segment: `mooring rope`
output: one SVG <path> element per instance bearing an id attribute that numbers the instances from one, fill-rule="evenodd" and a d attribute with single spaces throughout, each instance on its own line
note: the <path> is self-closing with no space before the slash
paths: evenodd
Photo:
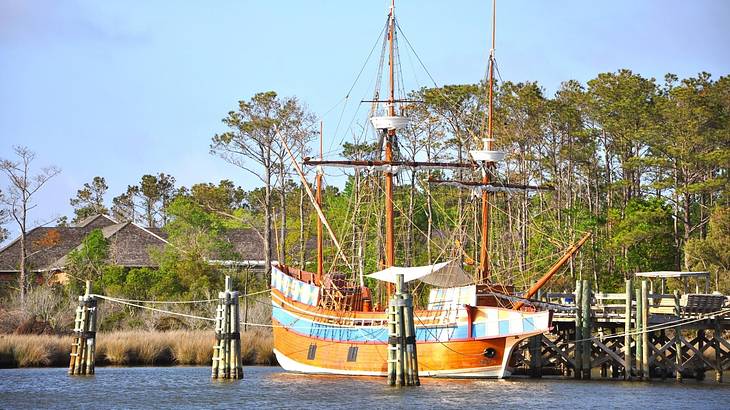
<path id="1" fill-rule="evenodd" d="M 684 325 L 706 320 L 712 316 L 723 315 L 730 312 L 730 308 L 725 308 L 720 310 L 704 314 L 697 318 L 684 318 L 647 327 L 646 331 L 638 331 L 626 333 L 622 333 L 601 337 L 592 337 L 583 339 L 567 341 L 555 345 L 558 346 L 562 346 L 574 343 L 588 341 L 598 340 L 600 341 L 608 339 L 623 337 L 627 335 L 631 336 L 674 328 Z M 434 333 L 432 333 L 430 328 L 426 327 L 424 323 L 418 315 L 413 316 L 424 326 L 423 328 L 443 346 L 453 352 L 465 356 L 477 356 L 482 354 L 470 354 L 457 351 L 450 347 L 444 342 L 439 340 Z"/>
<path id="2" fill-rule="evenodd" d="M 682 318 L 648 327 L 644 330 L 619 333 L 606 336 L 592 337 L 582 339 L 567 341 L 558 344 L 555 346 L 564 346 L 573 343 L 596 340 L 600 341 L 628 336 L 634 336 L 652 332 L 675 328 L 685 325 L 706 320 L 718 315 L 722 316 L 730 312 L 730 308 L 724 308 L 719 310 L 703 314 L 695 318 Z M 128 300 L 95 294 L 90 295 L 100 299 L 161 313 L 193 319 L 215 322 L 216 319 L 206 317 L 160 309 L 135 303 Z M 482 354 L 470 354 L 457 351 L 452 348 L 442 341 L 433 333 L 432 329 L 423 322 L 420 316 L 414 314 L 414 316 L 423 327 L 436 341 L 449 350 L 455 353 L 465 356 L 477 356 Z M 271 328 L 297 329 L 297 326 L 292 326 L 269 324 L 246 322 L 239 323 L 249 326 Z M 342 329 L 353 329 L 364 333 L 363 326 L 353 326 L 333 325 Z M 267 289 L 255 293 L 239 296 L 246 297 L 270 291 Z M 160 301 L 144 301 L 142 302 L 161 303 L 173 303 L 177 301 L 160 302 Z M 192 303 L 197 301 L 178 301 L 181 303 Z M 311 329 L 311 327 L 299 327 L 302 329 Z M 210 301 L 218 301 L 218 299 L 211 299 Z M 363 335 L 368 339 L 367 335 Z"/>
<path id="3" fill-rule="evenodd" d="M 169 311 L 165 310 L 142 305 L 106 296 L 97 294 L 92 294 L 91 296 L 117 303 L 158 312 L 163 313 L 184 317 L 194 319 L 210 321 L 215 322 L 215 319 L 205 317 L 182 313 Z"/>
<path id="4" fill-rule="evenodd" d="M 210 303 L 219 301 L 219 298 L 205 299 L 200 300 L 178 301 L 169 301 L 147 300 L 130 299 L 120 298 L 112 298 L 116 301 L 120 301 L 132 303 L 157 304 L 195 304 Z M 264 289 L 264 290 L 252 293 L 244 294 L 239 295 L 239 299 L 254 296 L 265 293 L 269 293 L 270 289 Z M 97 295 L 93 295 L 101 297 L 103 295 Z M 112 297 L 105 296 L 105 298 L 110 298 Z"/>
<path id="5" fill-rule="evenodd" d="M 216 319 L 206 317 L 160 309 L 135 303 L 122 299 L 96 294 L 92 294 L 90 295 L 100 299 L 148 310 L 192 319 L 215 322 Z M 239 323 L 244 325 L 271 328 L 298 329 L 309 329 L 311 327 L 278 325 L 270 324 L 248 322 L 240 321 Z M 358 330 L 362 331 L 362 326 L 347 326 L 332 324 L 327 324 L 342 329 Z M 263 293 L 265 291 L 258 292 L 241 296 L 242 297 Z M 265 292 L 269 292 L 268 288 Z"/>

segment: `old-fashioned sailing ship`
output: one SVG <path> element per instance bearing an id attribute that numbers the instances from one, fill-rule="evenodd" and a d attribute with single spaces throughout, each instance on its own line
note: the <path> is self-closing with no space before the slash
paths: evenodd
<path id="1" fill-rule="evenodd" d="M 389 334 L 387 313 L 374 307 L 370 289 L 342 273 L 324 272 L 323 261 L 323 225 L 331 232 L 321 208 L 322 166 L 364 167 L 383 172 L 385 185 L 385 257 L 383 269 L 367 276 L 388 283 L 389 290 L 401 274 L 405 283 L 419 281 L 431 285 L 427 307 L 413 311 L 419 376 L 474 378 L 503 378 L 510 374 L 509 362 L 513 348 L 525 338 L 548 331 L 551 326 L 551 311 L 524 305 L 523 299 L 514 297 L 512 287 L 489 283 L 488 248 L 489 195 L 494 192 L 540 188 L 505 184 L 490 181 L 495 163 L 503 159 L 504 153 L 493 149 L 492 118 L 492 96 L 494 67 L 493 44 L 489 62 L 489 98 L 488 131 L 481 150 L 471 151 L 471 161 L 461 163 L 402 161 L 393 156 L 397 132 L 408 125 L 408 118 L 398 115 L 394 86 L 394 41 L 396 34 L 395 8 L 393 3 L 388 14 L 387 33 L 389 91 L 388 99 L 372 101 L 387 107 L 386 115 L 374 115 L 369 119 L 382 139 L 382 159 L 369 161 L 327 161 L 306 159 L 304 164 L 318 167 L 315 195 L 309 188 L 299 166 L 297 167 L 317 211 L 317 271 L 313 272 L 282 264 L 273 264 L 271 276 L 272 318 L 275 354 L 280 365 L 287 371 L 324 374 L 385 376 L 387 371 Z M 435 181 L 481 191 L 481 245 L 477 279 L 466 273 L 459 258 L 425 266 L 396 266 L 393 200 L 393 178 L 399 168 L 469 170 L 482 172 L 481 181 Z M 572 247 L 523 298 L 530 298 L 580 247 L 585 240 Z"/>

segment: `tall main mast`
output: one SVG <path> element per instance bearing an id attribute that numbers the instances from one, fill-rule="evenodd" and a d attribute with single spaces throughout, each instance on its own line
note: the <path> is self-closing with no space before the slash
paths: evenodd
<path id="1" fill-rule="evenodd" d="M 395 265 L 394 234 L 393 192 L 393 172 L 385 172 L 385 214 L 386 224 L 385 247 L 385 267 L 390 267 Z M 389 83 L 388 114 L 391 118 L 395 116 L 394 58 L 395 15 L 394 17 L 395 0 L 392 0 L 389 17 L 388 39 L 389 55 Z M 393 161 L 393 149 L 392 145 L 395 137 L 395 128 L 388 128 L 385 140 L 385 161 L 389 162 Z M 390 294 L 393 286 L 389 285 L 388 288 Z"/>
<path id="2" fill-rule="evenodd" d="M 496 0 L 492 1 L 492 22 L 491 45 L 489 58 L 488 93 L 488 115 L 487 138 L 483 139 L 483 150 L 488 151 L 493 151 L 493 87 L 494 59 L 496 32 Z M 487 190 L 482 190 L 481 197 L 482 208 L 481 233 L 480 262 L 479 268 L 480 274 L 480 282 L 486 282 L 489 278 L 489 261 L 488 257 L 489 235 L 488 225 L 489 223 L 489 194 Z M 483 171 L 482 182 L 486 184 L 490 183 L 490 174 L 494 166 L 494 162 L 485 162 Z"/>

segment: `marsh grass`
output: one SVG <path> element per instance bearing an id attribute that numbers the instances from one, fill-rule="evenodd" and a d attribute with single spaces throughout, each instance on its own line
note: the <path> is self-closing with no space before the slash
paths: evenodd
<path id="1" fill-rule="evenodd" d="M 136 331 L 123 331 L 98 334 L 97 349 L 97 366 L 110 365 L 132 366 L 167 365 L 210 365 L 212 360 L 212 349 L 214 341 L 213 331 L 191 330 L 177 330 L 166 332 Z M 32 335 L 10 335 L 0 335 L 0 367 L 60 367 L 68 365 L 72 336 Z M 276 363 L 272 348 L 273 344 L 271 332 L 262 330 L 253 330 L 241 334 L 243 365 L 272 365 Z"/>
<path id="2" fill-rule="evenodd" d="M 36 367 L 63 366 L 68 365 L 71 337 L 65 336 L 35 335 L 0 335 L 0 367 Z"/>

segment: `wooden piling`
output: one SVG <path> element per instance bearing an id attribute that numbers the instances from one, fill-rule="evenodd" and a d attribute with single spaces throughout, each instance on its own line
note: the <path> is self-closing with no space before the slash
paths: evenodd
<path id="1" fill-rule="evenodd" d="M 582 369 L 583 373 L 581 377 L 582 379 L 587 380 L 591 378 L 592 344 L 592 332 L 591 305 L 592 295 L 590 282 L 588 280 L 584 280 L 582 284 L 582 329 L 581 336 L 583 340 L 582 356 Z"/>
<path id="2" fill-rule="evenodd" d="M 404 316 L 406 335 L 405 339 L 406 349 L 406 363 L 408 368 L 406 384 L 410 386 L 420 386 L 420 380 L 418 370 L 417 351 L 413 303 L 411 294 L 405 294 L 404 297 L 405 302 L 404 310 L 405 316 Z"/>
<path id="3" fill-rule="evenodd" d="M 675 370 L 676 374 L 676 381 L 681 382 L 682 380 L 682 363 L 683 361 L 682 356 L 682 352 L 681 325 L 678 324 L 675 328 L 675 356 L 676 366 Z M 679 293 L 676 289 L 674 292 L 675 308 L 675 312 L 678 321 L 682 318 L 681 302 Z"/>
<path id="4" fill-rule="evenodd" d="M 225 353 L 223 359 L 223 378 L 227 379 L 231 377 L 231 365 L 230 367 L 232 353 L 230 336 L 232 332 L 231 324 L 232 324 L 231 316 L 232 312 L 231 307 L 231 301 L 230 294 L 228 290 L 228 285 L 226 282 L 226 291 L 224 294 L 225 306 L 224 304 L 225 312 L 225 318 L 224 327 L 225 331 L 223 335 L 225 337 L 224 342 L 224 351 Z"/>
<path id="5" fill-rule="evenodd" d="M 633 333 L 633 338 L 635 347 L 636 367 L 636 375 L 639 380 L 643 379 L 644 372 L 643 361 L 642 362 L 643 352 L 642 334 L 643 324 L 643 306 L 642 289 L 640 288 L 635 289 L 636 305 L 636 312 L 635 325 Z"/>
<path id="6" fill-rule="evenodd" d="M 715 325 L 713 338 L 715 354 L 716 373 L 715 376 L 716 382 L 721 383 L 723 378 L 722 343 L 721 336 L 722 338 L 722 328 L 720 322 L 720 318 L 719 316 L 715 318 Z"/>
<path id="7" fill-rule="evenodd" d="M 403 275 L 397 275 L 396 292 L 390 299 L 388 320 L 389 320 L 388 357 L 387 363 L 388 367 L 388 384 L 392 386 L 416 386 L 421 384 L 418 374 L 418 368 L 412 296 L 404 291 L 405 285 Z"/>
<path id="8" fill-rule="evenodd" d="M 74 332 L 71 349 L 68 373 L 70 375 L 93 375 L 95 372 L 95 345 L 97 322 L 97 298 L 91 294 L 92 286 L 91 281 L 86 281 L 85 294 L 78 298 L 79 304 L 76 310 Z"/>
<path id="9" fill-rule="evenodd" d="M 543 334 L 538 334 L 540 335 L 533 336 L 529 338 L 530 366 L 530 377 L 535 378 L 542 378 L 542 340 Z M 537 296 L 538 300 L 543 301 L 542 290 L 538 290 Z"/>
<path id="10" fill-rule="evenodd" d="M 698 356 L 703 354 L 705 348 L 706 332 L 704 328 L 701 328 L 697 330 L 698 351 L 701 353 Z M 705 376 L 705 365 L 703 360 L 698 358 L 697 363 L 699 363 L 699 366 L 695 366 L 695 379 L 699 381 L 704 380 Z"/>
<path id="11" fill-rule="evenodd" d="M 641 350 L 642 354 L 641 356 L 643 376 L 643 380 L 650 380 L 649 355 L 650 357 L 649 346 L 649 332 L 648 334 L 649 306 L 647 280 L 642 280 L 641 285 L 641 321 L 642 325 L 641 330 L 641 344 L 642 348 Z"/>
<path id="12" fill-rule="evenodd" d="M 632 279 L 626 279 L 626 294 L 624 326 L 624 363 L 625 361 L 624 376 L 624 380 L 631 380 L 633 369 L 633 361 L 631 343 L 631 327 L 632 305 Z"/>
<path id="13" fill-rule="evenodd" d="M 235 378 L 239 379 L 243 379 L 243 367 L 241 351 L 242 350 L 240 334 L 240 294 L 238 291 L 234 291 L 232 295 L 232 299 L 234 302 L 233 323 L 234 327 L 233 332 L 239 336 L 234 339 L 234 346 L 233 351 L 236 352 L 234 363 Z"/>
<path id="14" fill-rule="evenodd" d="M 397 365 L 398 377 L 398 383 L 401 387 L 406 385 L 406 362 L 405 339 L 405 325 L 404 301 L 401 297 L 397 297 L 398 302 L 398 318 L 397 322 L 398 326 L 397 330 L 397 334 L 399 341 L 398 361 Z"/>
<path id="15" fill-rule="evenodd" d="M 219 293 L 219 304 L 216 310 L 215 331 L 216 340 L 213 348 L 212 375 L 212 379 L 242 379 L 243 375 L 241 355 L 239 297 L 239 293 L 232 290 L 232 280 L 230 276 L 226 276 L 225 283 L 225 291 Z"/>
<path id="16" fill-rule="evenodd" d="M 396 385 L 396 369 L 398 350 L 397 325 L 397 307 L 393 297 L 391 297 L 388 309 L 388 326 L 389 330 L 388 347 L 388 356 L 387 360 L 388 374 L 388 383 L 391 387 Z"/>
<path id="17" fill-rule="evenodd" d="M 575 360 L 574 378 L 579 379 L 582 377 L 583 367 L 583 356 L 582 352 L 583 348 L 582 337 L 582 329 L 583 331 L 582 318 L 583 314 L 582 309 L 583 304 L 582 303 L 583 296 L 582 287 L 582 281 L 577 279 L 575 290 L 575 343 L 574 362 Z"/>

